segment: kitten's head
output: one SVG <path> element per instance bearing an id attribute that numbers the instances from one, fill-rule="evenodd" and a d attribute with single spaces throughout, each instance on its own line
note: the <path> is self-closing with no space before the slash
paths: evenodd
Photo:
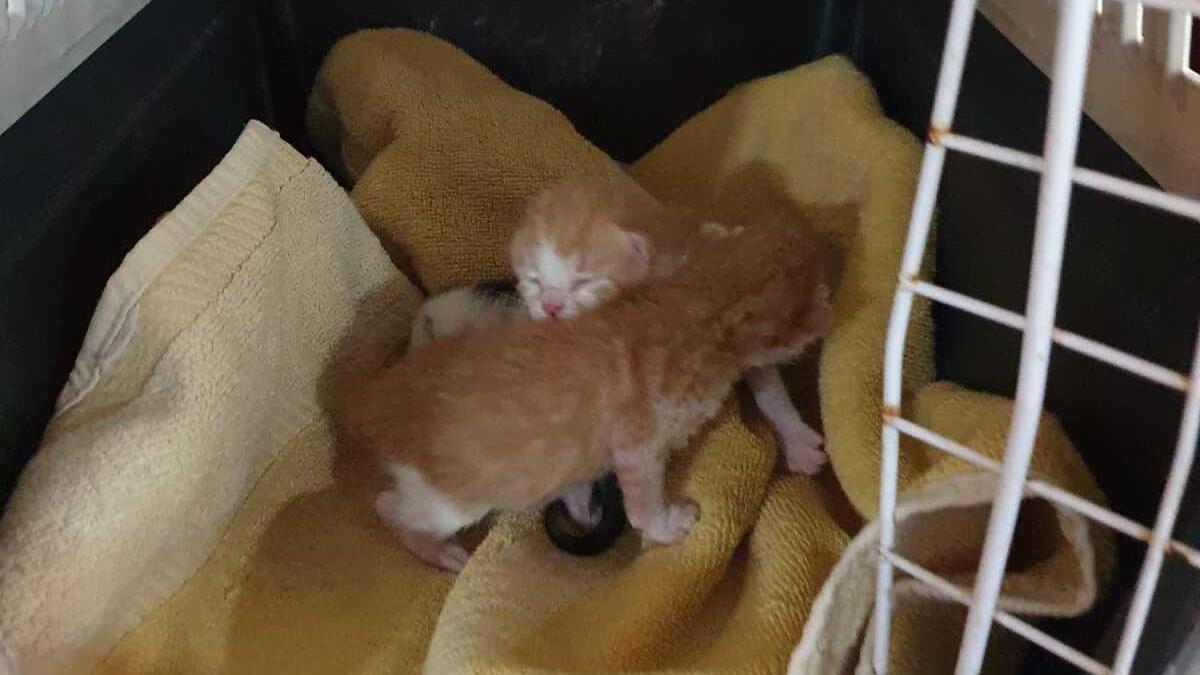
<path id="1" fill-rule="evenodd" d="M 512 268 L 518 280 L 518 289 L 533 318 L 539 320 L 550 318 L 568 319 L 611 298 L 622 288 L 644 281 L 651 274 L 651 243 L 647 236 L 631 226 L 644 214 L 662 208 L 631 179 L 568 180 L 546 189 L 531 201 L 511 242 L 510 253 Z"/>

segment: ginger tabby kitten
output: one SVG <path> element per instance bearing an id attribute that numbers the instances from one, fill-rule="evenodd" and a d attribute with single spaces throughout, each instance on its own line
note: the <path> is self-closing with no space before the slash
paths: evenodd
<path id="1" fill-rule="evenodd" d="M 719 238 L 729 230 L 686 209 L 666 207 L 628 176 L 623 173 L 597 178 L 570 178 L 548 186 L 531 200 L 510 245 L 510 256 L 519 291 L 533 319 L 569 319 L 614 297 L 621 290 L 674 272 L 686 259 L 689 247 L 702 239 Z M 778 368 L 756 368 L 747 373 L 747 381 L 757 407 L 775 431 L 790 471 L 816 474 L 826 463 L 822 436 L 802 419 L 791 400 Z M 763 197 L 752 220 L 786 217 L 791 207 L 777 195 Z M 571 514 L 586 514 L 591 492 L 589 484 L 569 488 L 563 495 Z"/>
<path id="2" fill-rule="evenodd" d="M 651 542 L 670 545 L 685 536 L 700 514 L 690 501 L 667 502 L 664 487 L 666 457 L 715 414 L 743 370 L 776 365 L 796 357 L 830 328 L 828 254 L 806 228 L 787 222 L 758 222 L 719 238 L 697 240 L 681 270 L 657 283 L 639 285 L 570 321 L 518 322 L 438 340 L 412 352 L 351 395 L 346 410 L 351 430 L 376 451 L 396 485 L 378 497 L 375 508 L 418 558 L 448 570 L 460 570 L 469 555 L 453 536 L 495 508 L 519 510 L 541 505 L 569 486 L 588 482 L 613 469 L 624 493 L 628 521 Z"/>
<path id="3" fill-rule="evenodd" d="M 545 188 L 530 200 L 510 244 L 510 257 L 520 293 L 535 320 L 572 318 L 582 311 L 609 299 L 624 287 L 676 271 L 686 256 L 687 247 L 697 234 L 721 235 L 727 230 L 715 222 L 706 222 L 685 209 L 666 207 L 624 173 L 613 176 L 564 179 Z"/>

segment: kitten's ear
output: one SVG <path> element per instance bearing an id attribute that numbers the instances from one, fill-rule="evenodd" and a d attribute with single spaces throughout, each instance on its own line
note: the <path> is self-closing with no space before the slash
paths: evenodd
<path id="1" fill-rule="evenodd" d="M 629 249 L 634 255 L 635 259 L 642 264 L 649 265 L 651 253 L 649 240 L 642 234 L 621 228 L 617 225 L 617 229 L 620 233 Z"/>

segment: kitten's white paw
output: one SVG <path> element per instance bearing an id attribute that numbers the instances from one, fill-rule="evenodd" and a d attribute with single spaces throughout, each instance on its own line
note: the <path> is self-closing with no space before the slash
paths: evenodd
<path id="1" fill-rule="evenodd" d="M 781 444 L 789 470 L 795 473 L 801 473 L 811 475 L 819 472 L 828 461 L 828 455 L 821 449 L 824 442 L 823 436 L 805 425 L 794 430 L 780 438 Z"/>
<path id="2" fill-rule="evenodd" d="M 670 504 L 651 520 L 643 533 L 646 539 L 654 543 L 666 545 L 673 544 L 684 538 L 698 519 L 699 509 L 695 503 L 689 501 Z"/>
<path id="3" fill-rule="evenodd" d="M 820 436 L 817 436 L 818 442 L 791 440 L 785 441 L 784 446 L 785 457 L 789 470 L 795 473 L 801 473 L 811 475 L 818 473 L 828 461 L 828 456 L 821 448 Z"/>
<path id="4" fill-rule="evenodd" d="M 385 490 L 378 495 L 374 503 L 375 510 L 387 527 L 396 533 L 404 530 L 405 524 L 402 515 L 405 507 L 405 503 L 401 495 L 394 490 Z"/>
<path id="5" fill-rule="evenodd" d="M 414 556 L 427 564 L 456 574 L 461 571 L 470 557 L 470 552 L 458 542 L 451 539 L 439 539 L 428 534 L 409 531 L 401 531 L 400 535 L 404 544 Z"/>
<path id="6" fill-rule="evenodd" d="M 442 549 L 435 564 L 445 570 L 456 573 L 461 572 L 470 557 L 470 552 L 464 547 L 457 543 L 447 543 Z"/>

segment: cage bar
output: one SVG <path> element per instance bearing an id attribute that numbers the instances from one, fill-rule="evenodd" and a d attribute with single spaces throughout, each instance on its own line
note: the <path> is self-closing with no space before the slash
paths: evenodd
<path id="1" fill-rule="evenodd" d="M 889 647 L 893 568 L 898 568 L 969 608 L 955 675 L 978 674 L 993 620 L 1088 672 L 1128 675 L 1166 552 L 1179 555 L 1190 565 L 1200 569 L 1200 551 L 1170 538 L 1194 457 L 1200 417 L 1200 335 L 1190 377 L 1053 325 L 1071 192 L 1073 183 L 1200 222 L 1200 201 L 1074 165 L 1091 34 L 1097 14 L 1109 9 L 1094 0 L 1061 0 L 1059 13 L 1043 158 L 950 131 L 976 3 L 963 0 L 953 4 L 925 151 L 885 344 L 880 504 L 880 555 L 877 576 L 873 662 L 875 673 L 885 674 Z M 1027 479 L 1029 460 L 1041 412 L 1052 342 L 1187 394 L 1173 463 L 1153 529 L 1044 481 Z M 995 607 L 1021 500 L 1025 494 L 1035 495 L 1150 545 L 1112 669 Z M 917 294 L 1024 332 L 1018 384 L 1002 463 L 900 417 L 903 352 L 913 301 Z M 1041 174 L 1035 236 L 1025 316 L 918 279 L 947 149 Z M 897 555 L 894 546 L 900 432 L 1000 476 L 975 584 L 971 595 Z M 1141 41 L 1143 8 L 1170 11 L 1168 74 L 1186 71 L 1192 14 L 1200 14 L 1200 0 L 1114 0 L 1123 42 Z"/>
<path id="2" fill-rule="evenodd" d="M 1189 388 L 1189 377 L 1136 356 L 1074 333 L 1054 327 L 1051 332 L 1053 341 L 1071 350 L 1176 390 L 1185 391 Z M 901 285 L 920 295 L 1017 330 L 1023 331 L 1026 326 L 1025 318 L 1014 312 L 924 281 L 901 281 Z"/>
<path id="3" fill-rule="evenodd" d="M 1071 663 L 1082 670 L 1095 675 L 1106 675 L 1111 672 L 1105 665 L 1062 642 L 1009 613 L 999 610 L 995 614 L 995 621 L 1014 633 Z M 942 595 L 963 605 L 970 606 L 971 598 L 967 593 L 930 571 L 891 551 L 887 551 L 882 554 L 892 564 L 918 581 Z"/>
<path id="4" fill-rule="evenodd" d="M 1200 425 L 1200 387 L 1192 387 L 1186 398 L 1174 457 L 1164 490 L 1148 550 L 1145 557 L 1114 662 L 1113 671 L 1115 675 L 1127 675 L 1132 665 L 1145 624 L 1150 604 L 1160 574 L 1165 550 L 1171 537 L 1193 462 Z M 1192 378 L 1200 377 L 1200 335 L 1198 335 L 1193 357 Z"/>
<path id="5" fill-rule="evenodd" d="M 1060 7 L 1044 152 L 1044 166 L 1041 176 L 1020 369 L 999 487 L 990 513 L 988 529 L 956 667 L 956 675 L 976 675 L 981 667 L 1015 526 L 1026 475 L 1044 399 L 1072 183 L 1072 172 L 1078 138 L 1094 10 L 1088 0 L 1064 0 Z"/>
<path id="6" fill-rule="evenodd" d="M 1079 185 L 1107 193 L 1148 206 L 1200 221 L 1200 201 L 1169 193 L 1159 189 L 1085 168 L 1075 167 L 1072 172 L 1072 178 Z M 1041 158 L 1035 155 L 962 135 L 949 133 L 942 136 L 942 143 L 952 150 L 1030 171 L 1040 172 L 1044 164 Z"/>
<path id="7" fill-rule="evenodd" d="M 1026 492 L 1070 510 L 1132 538 L 1148 543 L 1151 539 L 1152 530 L 1144 525 L 1056 486 L 1037 479 L 1027 479 L 1025 486 Z M 983 455 L 972 449 L 902 417 L 890 417 L 884 422 L 892 425 L 900 432 L 980 468 L 999 474 L 1002 466 L 1000 462 Z M 1176 540 L 1168 540 L 1167 551 L 1178 556 L 1189 565 L 1200 570 L 1200 551 Z"/>
<path id="8" fill-rule="evenodd" d="M 901 265 L 901 275 L 907 278 L 915 278 L 919 273 L 930 228 L 945 159 L 945 147 L 935 142 L 938 134 L 951 128 L 959 94 L 976 8 L 976 0 L 953 0 L 931 115 L 929 140 L 925 147 Z M 883 394 L 883 410 L 900 410 L 904 345 L 914 297 L 911 291 L 898 289 L 893 302 L 885 344 Z M 899 436 L 895 429 L 885 425 L 881 428 L 881 448 L 879 514 L 881 547 L 890 550 L 894 543 L 898 472 Z M 892 567 L 885 556 L 880 556 L 877 564 L 872 663 L 876 675 L 886 675 L 890 641 Z"/>

